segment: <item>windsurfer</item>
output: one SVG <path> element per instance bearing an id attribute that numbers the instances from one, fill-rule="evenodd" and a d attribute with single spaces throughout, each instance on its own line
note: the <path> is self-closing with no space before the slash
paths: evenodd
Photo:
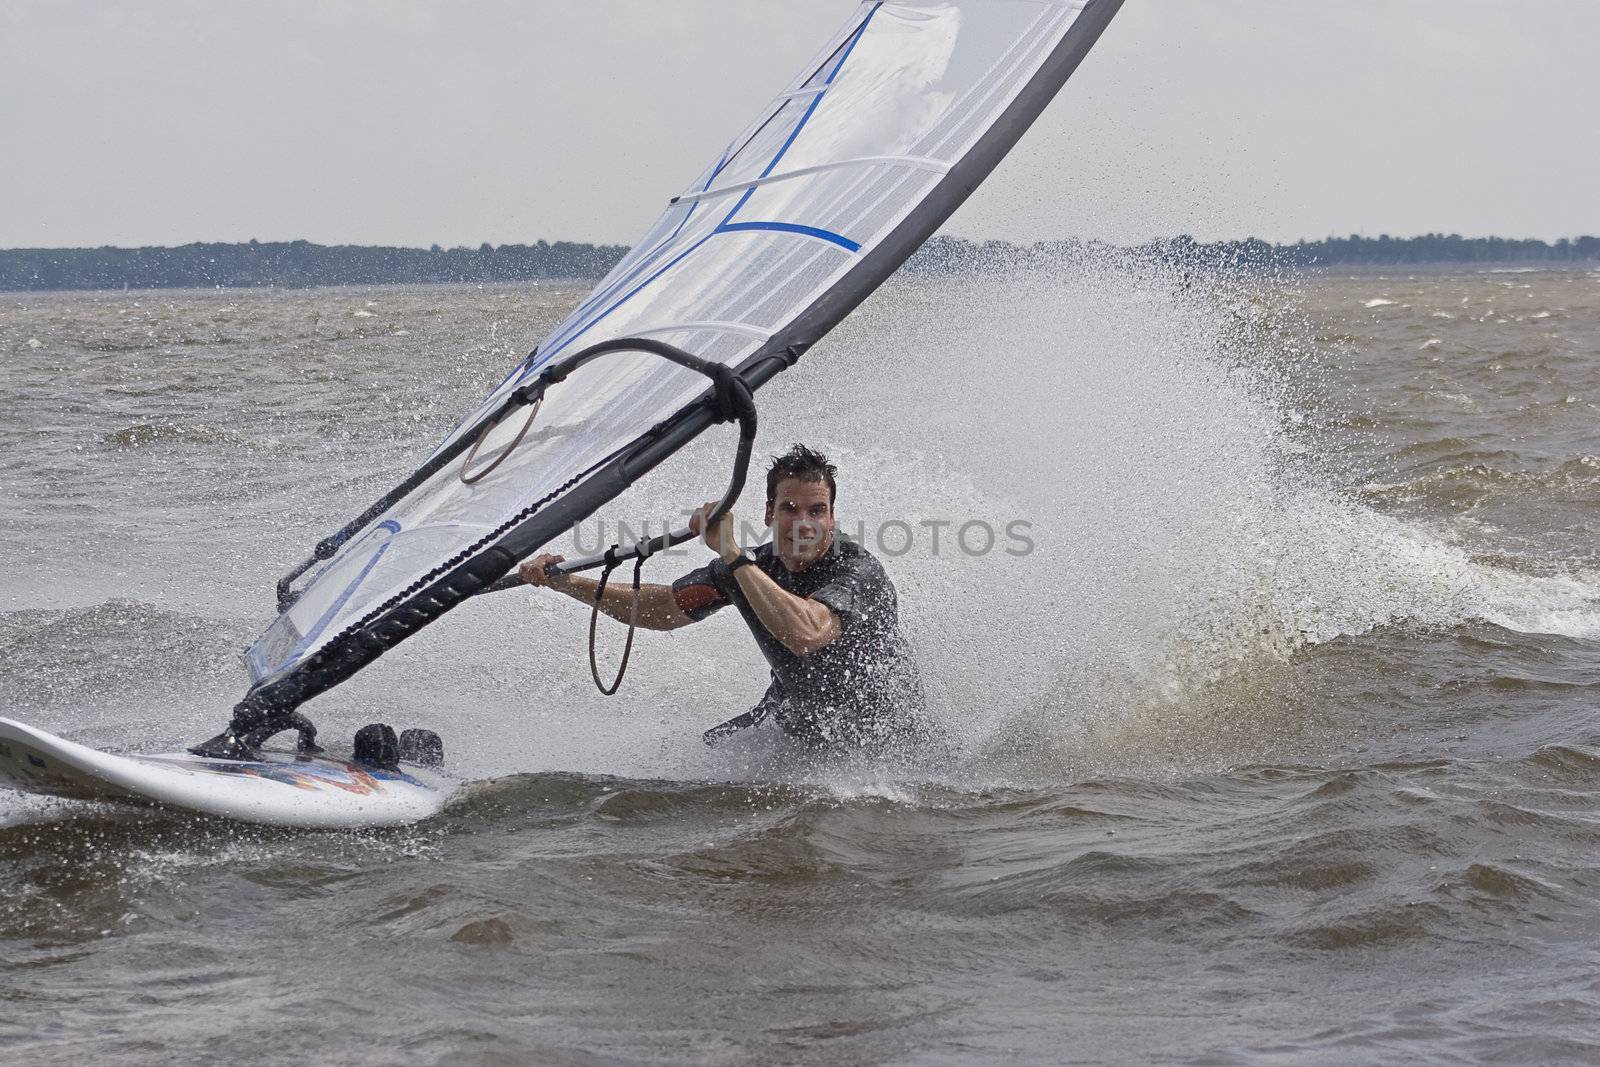
<path id="1" fill-rule="evenodd" d="M 707 528 L 714 501 L 696 511 L 689 525 L 719 557 L 668 585 L 641 585 L 636 624 L 652 630 L 672 630 L 700 621 L 729 604 L 738 608 L 771 667 L 771 684 L 755 709 L 706 732 L 707 743 L 772 716 L 787 734 L 815 748 L 885 748 L 928 739 L 920 676 L 899 625 L 896 590 L 878 559 L 835 530 L 836 468 L 820 453 L 799 444 L 773 460 L 767 474 L 765 521 L 774 534 L 771 542 L 749 550 L 737 544 L 731 512 Z M 596 581 L 546 571 L 564 557 L 547 554 L 528 559 L 518 572 L 525 583 L 552 588 L 584 603 L 594 603 Z M 610 617 L 626 622 L 635 608 L 633 588 L 618 583 L 607 587 L 598 608 Z"/>

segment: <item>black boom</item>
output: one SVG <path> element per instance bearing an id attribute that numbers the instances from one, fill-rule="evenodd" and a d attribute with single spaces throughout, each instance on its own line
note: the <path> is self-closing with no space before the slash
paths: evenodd
<path id="1" fill-rule="evenodd" d="M 512 516 L 494 530 L 424 575 L 350 626 L 288 672 L 256 684 L 235 707 L 227 730 L 189 750 L 212 758 L 253 759 L 266 739 L 289 728 L 299 731 L 303 746 L 314 745 L 315 729 L 295 708 L 348 678 L 411 635 L 472 596 L 518 585 L 511 569 L 561 531 L 581 521 L 710 426 L 737 420 L 741 432 L 732 480 L 713 517 L 723 514 L 742 491 L 758 423 L 752 389 L 798 359 L 799 350 L 791 348 L 738 371 L 653 338 L 620 338 L 602 342 L 553 363 L 434 457 L 413 475 L 332 536 L 318 543 L 313 556 L 278 583 L 280 604 L 291 605 L 298 596 L 291 583 L 319 559 L 329 558 L 353 535 L 468 449 L 489 429 L 520 406 L 538 404 L 547 390 L 593 359 L 617 352 L 647 352 L 707 376 L 711 390 L 636 440 Z M 570 571 L 648 555 L 689 538 L 687 531 L 676 531 L 562 567 Z"/>

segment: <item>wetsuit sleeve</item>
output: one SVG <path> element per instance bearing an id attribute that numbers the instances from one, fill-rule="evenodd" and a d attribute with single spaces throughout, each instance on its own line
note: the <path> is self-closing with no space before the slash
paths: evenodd
<path id="1" fill-rule="evenodd" d="M 726 591 L 727 567 L 719 560 L 714 560 L 711 564 L 696 569 L 674 581 L 671 587 L 677 607 L 693 621 L 700 621 L 728 604 L 730 600 Z"/>
<path id="2" fill-rule="evenodd" d="M 873 558 L 863 555 L 852 560 L 824 585 L 813 592 L 809 598 L 827 605 L 839 617 L 841 630 L 848 630 L 858 620 L 873 613 L 883 606 L 888 586 L 887 577 L 880 564 Z"/>

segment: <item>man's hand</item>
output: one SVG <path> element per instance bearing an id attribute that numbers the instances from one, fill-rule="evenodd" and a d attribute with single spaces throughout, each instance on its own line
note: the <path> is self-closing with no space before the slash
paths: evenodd
<path id="1" fill-rule="evenodd" d="M 536 587 L 545 586 L 552 586 L 564 576 L 548 574 L 546 569 L 564 561 L 564 556 L 557 554 L 542 554 L 522 563 L 518 570 L 518 575 L 522 582 Z"/>
<path id="2" fill-rule="evenodd" d="M 720 556 L 726 562 L 730 562 L 739 555 L 741 550 L 735 539 L 733 515 L 731 509 L 714 525 L 707 529 L 706 519 L 716 508 L 720 501 L 710 501 L 697 510 L 689 519 L 689 529 L 693 533 L 702 535 L 705 544 Z"/>

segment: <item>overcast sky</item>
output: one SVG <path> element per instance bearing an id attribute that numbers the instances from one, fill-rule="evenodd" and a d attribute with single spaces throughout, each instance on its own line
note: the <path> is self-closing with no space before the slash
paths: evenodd
<path id="1" fill-rule="evenodd" d="M 0 1 L 0 247 L 162 244 L 249 239 L 409 245 L 526 242 L 540 238 L 629 243 L 857 7 L 855 0 L 280 0 Z M 1599 0 L 1128 0 L 1099 45 L 1015 151 L 945 229 L 964 236 L 1032 240 L 1072 236 L 1127 240 L 1186 232 L 1205 238 L 1442 232 L 1551 238 L 1600 231 Z"/>

